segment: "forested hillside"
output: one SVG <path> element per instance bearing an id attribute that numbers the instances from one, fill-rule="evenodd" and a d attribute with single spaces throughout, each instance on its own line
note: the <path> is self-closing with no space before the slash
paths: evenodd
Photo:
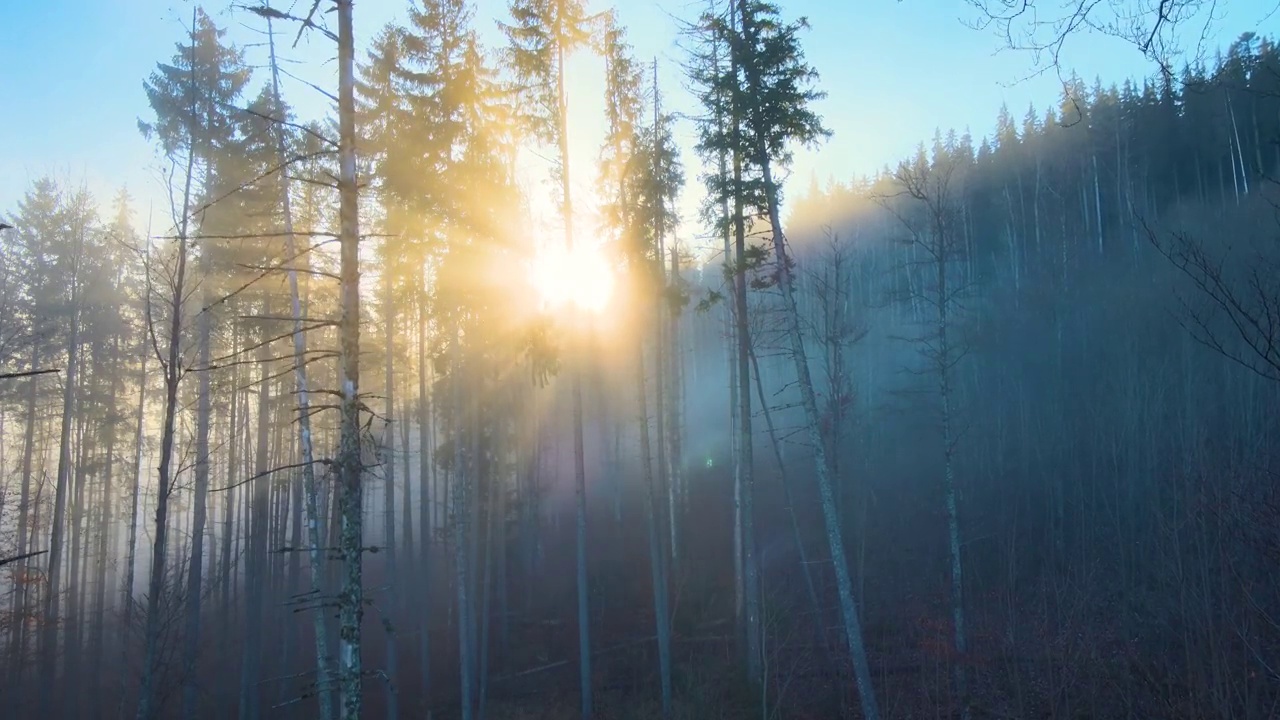
<path id="1" fill-rule="evenodd" d="M 659 83 L 659 61 L 638 58 L 616 11 L 575 0 L 510 0 L 492 43 L 466 0 L 407 0 L 404 14 L 359 46 L 352 0 L 183 8 L 186 32 L 148 78 L 137 130 L 154 145 L 165 207 L 144 210 L 128 191 L 97 199 L 71 178 L 39 178 L 0 218 L 0 716 L 19 718 L 464 718 L 1274 718 L 1280 705 L 1280 413 L 1280 47 L 1251 31 L 1211 60 L 1144 78 L 1071 79 L 1021 118 L 1000 107 L 991 128 L 940 131 L 901 163 L 849 181 L 789 179 L 797 151 L 821 147 L 831 133 L 819 101 L 855 89 L 805 60 L 806 22 L 783 5 L 735 0 L 684 8 L 680 88 Z M 302 38 L 332 48 L 335 81 L 299 81 L 286 57 Z M 572 117 L 595 117 L 605 128 L 595 164 L 575 163 Z M 570 57 L 603 68 L 602 97 L 570 94 Z M 281 88 L 301 86 L 332 105 L 330 113 L 304 117 Z M 229 21 L 251 28 L 262 43 L 232 43 Z M 692 93 L 697 113 L 672 112 L 676 92 Z M 680 213 L 692 193 L 701 213 Z"/>

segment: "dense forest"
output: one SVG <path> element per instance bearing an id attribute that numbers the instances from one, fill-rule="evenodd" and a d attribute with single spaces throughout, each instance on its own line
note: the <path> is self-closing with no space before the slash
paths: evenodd
<path id="1" fill-rule="evenodd" d="M 254 68 L 209 11 L 190 9 L 186 35 L 143 83 L 149 105 L 138 127 L 162 158 L 166 221 L 142 226 L 131 194 L 99 199 L 67 179 L 39 178 L 0 218 L 0 712 L 14 718 L 724 718 L 1272 718 L 1280 716 L 1280 463 L 1271 442 L 1280 430 L 1280 46 L 1250 31 L 1213 57 L 1137 78 L 1065 79 L 1062 94 L 1016 115 L 1001 107 L 988 134 L 942 130 L 897 166 L 846 182 L 786 181 L 796 151 L 829 137 L 814 102 L 847 89 L 819 75 L 802 52 L 807 22 L 764 0 L 713 0 L 688 13 L 680 72 L 700 105 L 694 116 L 667 109 L 657 63 L 637 58 L 616 15 L 573 0 L 510 0 L 499 44 L 485 46 L 468 0 L 407 0 L 406 18 L 358 49 L 352 0 L 317 0 L 292 6 L 235 5 L 235 20 L 261 30 L 269 64 Z M 281 92 L 282 54 L 304 33 L 334 47 L 331 115 L 300 118 Z M 598 112 L 607 130 L 594 167 L 571 164 L 569 116 Z M 572 55 L 604 67 L 604 97 L 569 97 L 565 70 Z M 678 212 L 689 191 L 701 199 L 696 218 Z M 550 159 L 529 182 L 528 152 Z"/>

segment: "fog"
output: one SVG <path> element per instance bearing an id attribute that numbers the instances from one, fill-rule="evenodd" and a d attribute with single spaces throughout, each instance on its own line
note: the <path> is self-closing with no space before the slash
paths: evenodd
<path id="1" fill-rule="evenodd" d="M 491 43 L 467 2 L 411 2 L 402 18 L 373 34 L 349 0 L 324 0 L 315 7 L 194 8 L 174 53 L 144 79 L 139 129 L 155 151 L 167 207 L 144 215 L 128 191 L 101 199 L 69 177 L 40 177 L 0 215 L 0 705 L 13 718 L 461 718 L 1273 718 L 1280 699 L 1280 500 L 1276 494 L 1280 391 L 1280 56 L 1272 39 L 1246 32 L 1210 61 L 1174 66 L 1168 49 L 1196 14 L 1119 13 L 1142 32 L 1112 32 L 1155 66 L 1151 76 L 1081 82 L 1061 65 L 1062 91 L 1018 115 L 993 106 L 990 132 L 942 130 L 884 168 L 824 182 L 792 177 L 797 151 L 821 152 L 832 121 L 818 114 L 822 95 L 853 92 L 841 69 L 812 68 L 805 59 L 806 24 L 787 8 L 740 0 L 685 12 L 679 59 L 638 59 L 617 14 L 570 1 L 513 0 Z M 328 115 L 302 118 L 281 84 L 298 31 L 337 52 L 334 84 L 301 83 L 334 102 Z M 567 56 L 603 68 L 604 97 L 569 94 Z M 262 34 L 262 68 L 225 32 L 227 17 Z M 605 127 L 593 165 L 570 127 Z"/>

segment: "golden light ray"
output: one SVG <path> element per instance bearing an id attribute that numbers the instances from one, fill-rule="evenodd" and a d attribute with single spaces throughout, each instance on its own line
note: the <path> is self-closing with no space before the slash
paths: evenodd
<path id="1" fill-rule="evenodd" d="M 559 309 L 571 306 L 595 314 L 604 313 L 613 297 L 615 288 L 615 270 L 598 247 L 581 244 L 571 250 L 559 245 L 542 249 L 530 265 L 530 279 L 544 309 Z"/>

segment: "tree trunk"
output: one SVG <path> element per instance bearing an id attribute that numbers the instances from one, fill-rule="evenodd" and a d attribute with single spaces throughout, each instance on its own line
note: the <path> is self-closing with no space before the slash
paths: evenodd
<path id="1" fill-rule="evenodd" d="M 341 529 L 340 552 L 344 567 L 344 575 L 338 601 L 340 618 L 338 679 L 339 683 L 340 720 L 359 720 L 362 714 L 362 690 L 361 625 L 364 604 L 362 574 L 363 544 L 363 497 L 359 426 L 359 228 L 355 146 L 354 57 L 353 0 L 335 0 L 338 16 L 340 253 L 341 317 L 340 321 L 341 393 L 340 444 L 337 462 L 337 475 L 340 487 Z"/>
<path id="2" fill-rule="evenodd" d="M 323 570 L 324 560 L 322 518 L 317 500 L 318 493 L 311 426 L 310 392 L 307 371 L 307 343 L 302 321 L 303 313 L 297 270 L 298 258 L 305 255 L 299 252 L 294 231 L 290 191 L 287 175 L 281 182 L 281 200 L 286 246 L 285 254 L 290 260 L 287 273 L 290 295 L 290 307 L 293 323 L 292 332 L 295 391 L 297 395 L 299 446 L 307 528 L 307 554 L 309 569 L 311 602 L 314 606 L 313 627 L 316 661 L 316 689 L 320 720 L 330 720 L 333 708 L 328 638 L 323 603 Z M 279 87 L 279 72 L 270 20 L 268 30 L 273 102 L 277 113 L 284 114 Z M 287 158 L 286 135 L 283 125 L 277 125 L 276 150 L 282 167 Z M 294 542 L 294 553 L 302 551 Z M 303 260 L 304 267 L 310 266 L 309 260 Z"/>
<path id="3" fill-rule="evenodd" d="M 817 591 L 796 513 L 794 497 L 780 448 L 780 442 L 765 395 L 758 362 L 753 344 L 750 348 L 750 360 L 752 367 L 757 395 L 764 417 L 776 461 L 778 465 L 780 482 L 784 490 L 784 495 L 789 519 L 806 586 L 806 590 L 814 617 L 817 637 L 822 647 L 826 663 L 834 664 L 830 647 L 827 641 L 826 627 Z"/>
<path id="4" fill-rule="evenodd" d="M 229 444 L 225 481 L 226 491 L 223 509 L 223 525 L 220 569 L 221 587 L 220 607 L 224 625 L 230 628 L 232 615 L 231 587 L 233 583 L 232 548 L 234 535 L 236 531 L 236 510 L 237 480 L 240 476 L 239 458 L 241 431 L 240 412 L 240 366 L 236 365 L 231 372 L 231 398 L 227 417 Z M 239 332 L 237 327 L 233 332 L 231 349 L 239 353 Z M 224 658 L 230 659 L 231 649 L 228 644 L 224 644 L 222 650 Z"/>
<path id="5" fill-rule="evenodd" d="M 176 273 L 170 304 L 171 315 L 166 359 L 163 363 L 165 378 L 165 400 L 160 452 L 159 477 L 152 558 L 147 598 L 145 644 L 137 720 L 152 720 L 157 716 L 155 677 L 160 642 L 162 605 L 165 586 L 169 501 L 173 486 L 173 460 L 179 385 L 182 375 L 180 346 L 182 330 L 188 245 L 187 237 L 194 155 L 189 152 L 185 176 Z M 193 70 L 192 87 L 195 83 Z"/>
<path id="6" fill-rule="evenodd" d="M 970 720 L 970 698 L 968 693 L 965 666 L 967 659 L 961 552 L 962 548 L 959 525 L 957 496 L 953 472 L 952 403 L 951 370 L 954 363 L 951 353 L 948 312 L 951 301 L 947 283 L 947 277 L 950 239 L 943 234 L 947 232 L 940 221 L 935 231 L 938 296 L 936 304 L 938 311 L 938 358 L 939 388 L 942 406 L 942 438 L 944 454 L 944 489 L 948 525 L 954 641 L 953 679 L 956 693 L 960 698 L 962 720 Z M 935 198 L 935 202 L 942 203 L 942 198 Z"/>
<path id="7" fill-rule="evenodd" d="M 31 502 L 31 482 L 35 449 L 36 406 L 39 384 L 39 376 L 26 379 L 29 384 L 26 408 L 26 421 L 24 433 L 21 472 L 21 483 L 18 525 L 18 554 L 29 553 L 34 545 L 33 538 L 29 537 Z M 18 621 L 11 639 L 9 666 L 13 687 L 20 687 L 26 665 L 26 630 L 29 611 L 27 593 L 32 566 L 29 558 L 22 561 L 21 580 L 14 589 L 14 614 Z M 39 369 L 39 345 L 35 343 L 32 350 L 31 370 Z"/>
<path id="8" fill-rule="evenodd" d="M 450 379 L 450 392 L 455 419 L 454 430 L 454 469 L 455 486 L 452 491 L 452 514 L 459 651 L 461 716 L 463 720 L 472 720 L 474 707 L 473 647 L 471 643 L 469 582 L 468 578 L 469 506 L 469 494 L 475 486 L 477 462 L 472 451 L 474 427 L 477 415 L 474 398 L 463 399 L 463 358 L 459 347 L 460 335 L 455 325 L 455 343 Z"/>
<path id="9" fill-rule="evenodd" d="M 667 517 L 671 548 L 672 570 L 679 573 L 679 531 L 681 512 L 682 466 L 683 462 L 681 436 L 681 351 L 679 337 L 679 314 L 674 304 L 668 303 L 667 319 L 668 327 L 666 349 L 669 368 L 666 374 L 668 382 L 667 403 L 667 413 L 668 509 Z M 679 290 L 680 282 L 678 262 L 678 250 L 674 237 L 671 241 L 669 286 L 674 291 Z"/>
<path id="10" fill-rule="evenodd" d="M 431 705 L 430 662 L 431 658 L 430 629 L 432 617 L 430 612 L 432 586 L 431 582 L 432 548 L 434 533 L 431 511 L 433 473 L 431 469 L 432 457 L 430 453 L 430 408 L 427 379 L 426 338 L 427 316 L 425 278 L 418 291 L 417 352 L 418 380 L 418 426 L 420 502 L 419 511 L 420 543 L 420 592 L 422 599 L 419 622 L 421 627 L 420 637 L 422 713 L 429 717 Z"/>
<path id="11" fill-rule="evenodd" d="M 248 504 L 248 532 L 246 556 L 245 593 L 245 636 L 241 674 L 239 715 L 241 720 L 257 720 L 260 716 L 260 682 L 264 642 L 264 613 L 269 577 L 268 530 L 271 481 L 269 476 L 270 380 L 271 375 L 269 346 L 261 343 L 257 350 L 257 361 L 259 368 L 254 466 L 246 496 Z M 270 314 L 264 307 L 263 315 Z"/>
<path id="12" fill-rule="evenodd" d="M 590 719 L 593 705 L 591 675 L 589 592 L 586 564 L 587 517 L 581 369 L 579 356 L 569 361 L 569 372 L 572 389 L 575 489 L 576 501 L 576 558 L 580 687 L 581 691 L 581 712 L 583 720 Z M 560 124 L 558 130 L 562 208 L 566 249 L 573 250 L 573 218 L 571 194 L 569 147 L 567 133 L 568 98 L 565 77 L 565 50 L 562 43 L 556 46 L 556 82 Z"/>
<path id="13" fill-rule="evenodd" d="M 107 589 L 109 582 L 107 571 L 108 564 L 115 558 L 114 525 L 114 478 L 115 456 L 119 422 L 118 403 L 121 392 L 122 364 L 119 335 L 114 338 L 112 356 L 115 361 L 110 368 L 111 380 L 107 402 L 106 446 L 98 543 L 96 551 L 97 563 L 95 569 L 93 619 L 93 633 L 89 655 L 90 667 L 103 669 L 106 627 Z M 92 682 L 95 697 L 101 697 L 104 688 L 102 672 L 95 670 Z"/>
<path id="14" fill-rule="evenodd" d="M 383 269 L 385 290 L 384 306 L 385 338 L 385 432 L 383 441 L 382 466 L 384 479 L 383 510 L 386 562 L 387 603 L 383 610 L 383 624 L 386 634 L 385 652 L 386 656 L 387 693 L 386 710 L 388 720 L 396 720 L 398 713 L 397 680 L 398 666 L 398 653 L 396 639 L 396 630 L 389 618 L 391 613 L 398 610 L 397 598 L 395 510 L 395 444 L 393 351 L 394 317 L 394 290 L 388 270 L 384 265 Z"/>
<path id="15" fill-rule="evenodd" d="M 760 581 L 754 527 L 754 476 L 749 357 L 750 353 L 746 277 L 745 234 L 740 205 L 735 220 L 735 242 L 736 248 L 734 280 L 735 334 L 737 348 L 736 365 L 738 409 L 737 423 L 738 439 L 737 475 L 740 485 L 741 533 L 742 537 L 743 587 L 746 666 L 748 681 L 754 684 L 762 681 L 761 654 Z M 735 170 L 741 164 L 735 159 Z"/>
<path id="16" fill-rule="evenodd" d="M 145 470 L 144 423 L 148 351 L 143 349 L 139 374 L 139 392 L 138 407 L 135 419 L 135 465 L 130 495 L 131 507 L 126 549 L 125 574 L 122 584 L 122 617 L 117 642 L 119 643 L 121 668 L 127 667 L 130 632 L 132 626 L 134 605 L 133 590 L 135 575 L 137 528 L 141 507 L 140 490 L 141 478 Z M 128 674 L 121 672 L 118 690 L 117 717 L 123 720 L 125 713 L 125 687 Z"/>
<path id="17" fill-rule="evenodd" d="M 665 560 L 661 539 L 660 506 L 655 487 L 649 426 L 643 345 L 637 342 L 636 357 L 637 387 L 637 418 L 641 446 L 640 450 L 646 489 L 646 522 L 648 530 L 651 571 L 661 687 L 663 718 L 671 718 L 672 710 L 671 654 L 670 649 L 670 624 L 668 606 L 668 583 Z"/>
<path id="18" fill-rule="evenodd" d="M 798 376 L 802 405 L 806 415 L 808 435 L 815 454 L 816 471 L 832 561 L 834 566 L 843 619 L 865 720 L 878 720 L 880 714 L 876 702 L 859 619 L 854 602 L 839 520 L 836 510 L 829 474 L 829 464 L 821 437 L 816 399 L 803 342 L 798 310 L 780 217 L 777 187 L 774 182 L 765 138 L 758 133 L 754 136 L 755 150 L 762 173 L 780 289 L 784 300 L 786 331 L 790 342 L 792 359 Z M 760 78 L 749 63 L 744 69 L 756 127 L 761 127 Z M 745 0 L 738 0 L 744 36 L 749 47 L 756 47 L 755 33 Z"/>
<path id="19" fill-rule="evenodd" d="M 80 372 L 74 414 L 76 426 L 74 432 L 77 457 L 75 461 L 68 533 L 70 537 L 70 562 L 67 591 L 68 601 L 66 625 L 68 629 L 65 642 L 65 676 L 63 681 L 73 686 L 83 686 L 81 675 L 84 583 L 82 574 L 87 564 L 83 562 L 83 554 L 87 546 L 86 530 L 83 523 L 89 459 L 92 454 L 85 427 L 84 400 L 89 372 Z M 74 720 L 79 717 L 79 697 L 73 694 L 66 698 L 65 716 Z M 86 354 L 82 347 L 79 361 L 80 367 L 85 370 Z"/>
<path id="20" fill-rule="evenodd" d="M 484 720 L 486 713 L 490 658 L 490 639 L 492 584 L 492 578 L 495 555 L 494 547 L 496 526 L 500 521 L 497 511 L 502 490 L 498 473 L 491 468 L 491 473 L 488 479 L 488 491 L 486 501 L 487 510 L 484 528 L 485 537 L 484 544 L 483 577 L 481 583 L 480 622 L 478 649 L 479 656 L 477 720 Z"/>
<path id="21" fill-rule="evenodd" d="M 197 667 L 201 625 L 202 589 L 206 508 L 209 486 L 210 419 L 212 410 L 211 401 L 211 343 L 212 323 L 211 312 L 207 310 L 212 300 L 206 283 L 202 303 L 202 310 L 198 315 L 198 376 L 196 434 L 196 453 L 194 471 L 194 508 L 191 537 L 191 552 L 188 567 L 186 627 L 184 641 L 183 667 L 184 677 L 183 702 L 183 717 L 190 719 L 198 715 L 199 689 Z M 206 247 L 201 252 L 200 267 L 202 278 L 211 278 L 211 255 Z"/>
<path id="22" fill-rule="evenodd" d="M 52 716 L 57 676 L 57 664 L 59 628 L 59 609 L 67 495 L 71 478 L 71 431 L 74 418 L 73 405 L 77 383 L 80 323 L 79 268 L 84 239 L 84 228 L 79 228 L 74 252 L 72 281 L 70 330 L 66 354 L 67 367 L 64 383 L 54 507 L 52 511 L 48 569 L 46 574 L 48 586 L 41 638 L 42 674 L 41 715 Z"/>
<path id="23" fill-rule="evenodd" d="M 760 587 L 754 528 L 754 491 L 749 358 L 750 342 L 746 288 L 745 221 L 742 194 L 735 191 L 733 223 L 735 256 L 732 283 L 736 346 L 735 373 L 738 385 L 735 389 L 737 403 L 737 455 L 735 459 L 735 494 L 739 516 L 742 574 L 741 591 L 742 623 L 747 680 L 754 685 L 762 680 L 760 638 Z M 743 172 L 742 155 L 735 151 L 732 160 L 735 189 L 741 187 Z M 736 95 L 731 108 L 732 123 L 741 128 L 743 109 L 738 106 Z M 740 70 L 735 60 L 732 64 L 734 75 Z"/>

